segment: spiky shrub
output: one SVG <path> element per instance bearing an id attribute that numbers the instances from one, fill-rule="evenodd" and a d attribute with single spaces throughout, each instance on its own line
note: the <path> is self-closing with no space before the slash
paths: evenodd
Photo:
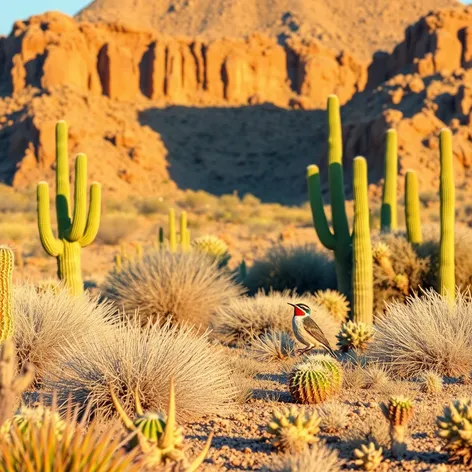
<path id="1" fill-rule="evenodd" d="M 55 294 L 61 293 L 59 292 L 64 289 L 64 284 L 60 281 L 57 279 L 52 278 L 49 278 L 38 281 L 35 285 L 36 290 L 40 293 L 49 291 Z"/>
<path id="2" fill-rule="evenodd" d="M 382 403 L 380 406 L 382 413 L 389 422 L 390 427 L 391 447 L 393 456 L 400 459 L 404 456 L 407 448 L 405 439 L 406 427 L 413 415 L 414 410 L 411 400 L 402 396 L 398 396 L 389 398 L 388 404 Z"/>
<path id="3" fill-rule="evenodd" d="M 321 405 L 317 409 L 321 419 L 321 423 L 320 424 L 321 430 L 329 434 L 338 433 L 346 427 L 348 423 L 348 417 L 350 413 L 349 407 L 340 401 L 330 401 L 332 402 L 327 402 Z"/>
<path id="4" fill-rule="evenodd" d="M 168 323 L 160 327 L 156 325 L 140 327 L 137 319 L 128 323 L 118 326 L 115 335 L 108 339 L 84 340 L 79 348 L 65 348 L 57 364 L 57 369 L 45 384 L 45 388 L 58 391 L 58 401 L 65 401 L 70 394 L 74 403 L 83 406 L 89 401 L 93 412 L 106 419 L 114 415 L 115 411 L 110 393 L 111 387 L 122 403 L 127 414 L 133 415 L 137 388 L 142 395 L 141 400 L 144 410 L 161 411 L 167 402 L 169 391 L 169 377 L 175 377 L 177 411 L 183 419 L 197 418 L 202 415 L 229 411 L 241 393 L 242 384 L 239 372 L 231 367 L 225 353 L 210 344 L 207 333 L 198 336 L 193 327 L 172 326 Z"/>
<path id="5" fill-rule="evenodd" d="M 127 453 L 121 446 L 122 438 L 114 428 L 109 428 L 105 431 L 98 430 L 92 425 L 86 427 L 85 418 L 77 425 L 77 414 L 65 419 L 62 434 L 56 434 L 57 423 L 54 414 L 44 414 L 42 420 L 31 424 L 27 431 L 21 431 L 17 424 L 13 424 L 9 435 L 0 435 L 0 469 L 14 472 L 54 470 L 56 472 L 66 472 L 79 470 L 83 472 L 94 472 L 99 470 L 105 472 L 136 472 L 144 470 L 142 462 L 138 458 L 139 449 Z"/>
<path id="6" fill-rule="evenodd" d="M 361 351 L 365 351 L 374 334 L 374 329 L 372 325 L 360 322 L 349 321 L 341 326 L 341 331 L 337 334 L 338 341 L 337 345 L 344 353 L 352 349 Z"/>
<path id="7" fill-rule="evenodd" d="M 267 291 L 271 290 L 280 291 L 288 289 L 295 290 L 298 294 L 336 288 L 336 280 L 335 267 L 332 259 L 326 251 L 318 249 L 313 245 L 297 246 L 285 246 L 279 245 L 269 249 L 263 258 L 255 261 L 253 265 L 249 268 L 245 282 L 250 294 L 254 294 L 261 290 Z"/>
<path id="8" fill-rule="evenodd" d="M 228 247 L 225 242 L 221 239 L 213 235 L 203 235 L 193 240 L 191 244 L 192 248 L 197 251 L 206 254 L 211 257 L 218 261 L 220 265 L 225 266 L 228 262 L 230 258 Z"/>
<path id="9" fill-rule="evenodd" d="M 286 408 L 281 411 L 275 410 L 271 419 L 267 426 L 266 431 L 273 437 L 272 442 L 273 446 L 284 452 L 295 453 L 303 451 L 308 445 L 316 443 L 319 439 L 317 435 L 320 431 L 320 419 L 317 413 L 306 414 L 303 406 L 299 411 L 294 405 L 290 409 Z"/>
<path id="10" fill-rule="evenodd" d="M 372 441 L 367 445 L 363 444 L 357 449 L 353 450 L 354 460 L 354 464 L 359 468 L 366 471 L 373 471 L 377 469 L 380 465 L 383 460 L 383 450 L 380 446 L 378 449 Z"/>
<path id="11" fill-rule="evenodd" d="M 313 444 L 310 448 L 306 448 L 302 453 L 294 455 L 286 455 L 281 458 L 277 458 L 274 464 L 269 467 L 263 468 L 263 472 L 341 472 L 343 466 L 346 462 L 340 459 L 337 451 L 329 448 L 325 443 L 320 441 L 320 442 Z"/>
<path id="12" fill-rule="evenodd" d="M 38 292 L 36 287 L 32 285 L 17 285 L 14 290 L 13 296 L 14 306 L 13 314 L 15 326 L 14 339 L 20 366 L 24 365 L 29 362 L 35 366 L 35 381 L 40 383 L 45 374 L 54 369 L 65 347 L 80 346 L 84 343 L 102 339 L 112 335 L 114 331 L 114 308 L 108 303 L 99 303 L 98 298 L 92 298 L 89 294 L 85 293 L 79 296 L 71 297 L 67 290 L 59 287 L 57 291 L 48 290 Z"/>
<path id="13" fill-rule="evenodd" d="M 472 429 L 472 399 L 453 400 L 449 405 L 444 408 L 443 416 L 439 416 L 436 422 L 438 429 L 438 435 L 446 441 L 446 449 L 450 455 L 450 461 L 459 462 L 469 467 L 472 465 L 472 438 L 470 432 Z"/>
<path id="14" fill-rule="evenodd" d="M 128 264 L 119 272 L 112 271 L 108 275 L 102 288 L 103 296 L 114 302 L 118 307 L 122 307 L 126 316 L 134 316 L 136 310 L 143 326 L 149 322 L 160 323 L 170 320 L 174 323 L 188 322 L 204 328 L 208 327 L 210 318 L 217 310 L 225 307 L 242 293 L 242 288 L 235 283 L 228 272 L 218 268 L 218 263 L 213 261 L 203 254 L 182 252 L 154 251 L 145 255 L 142 261 Z"/>
<path id="15" fill-rule="evenodd" d="M 385 312 L 385 303 L 396 301 L 400 302 L 405 300 L 409 294 L 419 291 L 420 287 L 427 288 L 425 284 L 426 277 L 429 269 L 429 261 L 416 253 L 413 247 L 402 233 L 392 233 L 390 234 L 381 234 L 373 237 L 372 239 L 374 258 L 373 272 L 374 276 L 374 311 L 376 314 Z M 402 278 L 395 278 L 400 274 Z"/>
<path id="16" fill-rule="evenodd" d="M 468 376 L 472 368 L 472 326 L 470 322 L 472 315 L 472 302 L 464 295 L 458 293 L 455 307 L 449 306 L 448 301 L 432 289 L 424 292 L 423 296 L 415 295 L 410 297 L 403 303 L 393 303 L 388 305 L 384 318 L 379 319 L 375 327 L 375 336 L 369 346 L 367 353 L 370 359 L 375 360 L 388 365 L 391 372 L 398 377 L 403 378 L 418 377 L 423 371 L 434 370 L 440 375 L 453 377 Z"/>
<path id="17" fill-rule="evenodd" d="M 0 343 L 13 335 L 13 325 L 14 327 L 12 309 L 12 293 L 13 289 L 12 284 L 12 279 L 14 264 L 14 254 L 12 250 L 5 246 L 0 246 Z"/>
<path id="18" fill-rule="evenodd" d="M 291 394 L 298 403 L 312 403 L 316 404 L 321 403 L 338 392 L 342 385 L 342 369 L 340 363 L 327 355 L 315 355 L 307 357 L 308 359 L 295 366 L 289 375 L 289 389 Z"/>
<path id="19" fill-rule="evenodd" d="M 85 154 L 78 154 L 75 163 L 76 176 L 75 181 L 75 203 L 73 217 L 71 212 L 68 151 L 67 146 L 68 130 L 66 121 L 59 121 L 56 126 L 56 208 L 58 231 L 58 239 L 54 236 L 51 225 L 50 211 L 49 188 L 47 182 L 40 182 L 37 187 L 37 201 L 38 225 L 41 242 L 46 252 L 57 259 L 59 279 L 64 280 L 72 295 L 83 293 L 83 283 L 81 269 L 81 248 L 88 246 L 93 242 L 98 232 L 100 222 L 101 200 L 101 187 L 99 183 L 93 182 L 90 188 L 90 203 L 87 217 L 87 158 Z"/>
<path id="20" fill-rule="evenodd" d="M 299 296 L 288 290 L 281 292 L 271 292 L 267 294 L 260 292 L 253 297 L 240 297 L 232 300 L 227 306 L 219 308 L 211 321 L 216 335 L 228 344 L 244 345 L 256 337 L 261 337 L 268 331 L 277 331 L 292 332 L 291 322 L 293 314 L 293 308 L 288 303 L 304 303 L 312 308 L 311 316 L 320 327 L 330 343 L 335 343 L 336 335 L 339 330 L 340 324 L 331 317 L 325 308 L 317 304 L 311 295 Z"/>
<path id="21" fill-rule="evenodd" d="M 254 338 L 251 344 L 251 348 L 253 351 L 256 358 L 262 361 L 270 361 L 285 360 L 293 356 L 296 349 L 296 345 L 293 339 L 289 333 L 281 331 L 269 331 L 259 337 Z"/>
<path id="22" fill-rule="evenodd" d="M 432 371 L 427 371 L 422 373 L 419 378 L 421 391 L 428 394 L 435 394 L 440 393 L 443 389 L 443 381 L 442 377 L 437 374 L 436 372 Z"/>
<path id="23" fill-rule="evenodd" d="M 327 310 L 336 320 L 340 322 L 344 322 L 348 316 L 349 310 L 349 303 L 347 299 L 344 295 L 339 292 L 335 290 L 328 289 L 321 291 L 317 291 L 314 296 L 315 300 L 319 305 L 324 306 Z"/>

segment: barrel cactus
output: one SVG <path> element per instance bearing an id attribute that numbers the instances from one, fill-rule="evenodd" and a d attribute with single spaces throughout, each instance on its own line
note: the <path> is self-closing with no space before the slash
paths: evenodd
<path id="1" fill-rule="evenodd" d="M 419 377 L 421 391 L 428 394 L 435 394 L 441 392 L 443 389 L 443 378 L 434 371 L 426 371 Z"/>
<path id="2" fill-rule="evenodd" d="M 316 443 L 319 439 L 317 435 L 320 431 L 320 418 L 316 412 L 310 415 L 306 414 L 304 408 L 300 408 L 299 412 L 295 406 L 290 409 L 286 408 L 282 411 L 275 410 L 271 419 L 267 426 L 266 431 L 273 436 L 272 443 L 276 448 L 284 452 L 296 453 L 301 452 L 309 445 Z"/>
<path id="3" fill-rule="evenodd" d="M 374 330 L 372 325 L 366 323 L 360 322 L 349 321 L 343 324 L 340 331 L 337 336 L 338 341 L 337 345 L 344 353 L 352 349 L 361 351 L 365 351 L 369 342 L 372 338 L 374 334 Z"/>
<path id="4" fill-rule="evenodd" d="M 380 406 L 382 412 L 390 424 L 390 432 L 392 453 L 394 457 L 399 458 L 403 457 L 406 451 L 405 431 L 408 423 L 412 417 L 414 412 L 413 406 L 411 400 L 402 396 L 390 397 L 388 404 L 382 403 Z"/>
<path id="5" fill-rule="evenodd" d="M 316 404 L 321 403 L 339 391 L 341 387 L 343 374 L 339 362 L 327 355 L 315 355 L 309 357 L 307 360 L 295 366 L 289 377 L 289 388 L 290 392 L 296 401 L 300 403 L 312 403 Z"/>
<path id="6" fill-rule="evenodd" d="M 226 265 L 230 258 L 228 247 L 225 242 L 221 239 L 215 236 L 211 235 L 203 235 L 193 240 L 191 244 L 194 250 L 207 254 L 213 258 L 219 261 L 221 265 Z"/>
<path id="7" fill-rule="evenodd" d="M 377 469 L 383 460 L 383 450 L 380 446 L 378 449 L 374 443 L 370 442 L 368 445 L 362 444 L 360 448 L 354 450 L 354 464 L 361 469 L 367 471 L 373 471 Z"/>
<path id="8" fill-rule="evenodd" d="M 349 303 L 346 296 L 335 290 L 327 289 L 328 290 L 320 291 L 322 290 L 316 292 L 314 297 L 316 302 L 320 305 L 325 307 L 330 314 L 337 320 L 341 322 L 345 321 L 349 312 Z"/>
<path id="9" fill-rule="evenodd" d="M 438 429 L 438 435 L 442 438 L 446 440 L 446 449 L 450 455 L 451 461 L 459 462 L 469 467 L 472 466 L 472 399 L 468 399 L 454 400 L 450 405 L 444 408 L 443 416 L 439 416 L 436 422 Z"/>

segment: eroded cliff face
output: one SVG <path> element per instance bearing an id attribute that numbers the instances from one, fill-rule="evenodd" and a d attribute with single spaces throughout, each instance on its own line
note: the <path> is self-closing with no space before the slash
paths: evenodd
<path id="1" fill-rule="evenodd" d="M 241 104 L 269 102 L 286 106 L 293 99 L 310 108 L 324 106 L 327 94 L 336 92 L 344 103 L 365 86 L 367 81 L 367 67 L 348 54 L 331 51 L 313 40 L 306 44 L 295 40 L 282 46 L 269 37 L 257 34 L 246 40 L 224 39 L 207 42 L 182 38 L 159 37 L 149 32 L 135 31 L 114 25 L 80 23 L 60 13 L 49 13 L 15 24 L 12 34 L 0 41 L 2 77 L 6 88 L 16 94 L 29 85 L 48 90 L 58 86 L 67 85 L 79 91 L 105 95 L 116 100 L 137 100 L 141 95 L 150 99 L 183 104 L 213 103 Z"/>

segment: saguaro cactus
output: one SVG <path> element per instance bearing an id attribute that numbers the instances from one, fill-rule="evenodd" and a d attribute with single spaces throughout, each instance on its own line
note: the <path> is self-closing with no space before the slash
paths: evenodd
<path id="1" fill-rule="evenodd" d="M 384 173 L 384 181 L 382 202 L 381 209 L 381 230 L 384 232 L 389 232 L 397 229 L 397 181 L 398 167 L 397 144 L 397 134 L 395 129 L 389 129 L 386 134 L 385 168 Z"/>
<path id="2" fill-rule="evenodd" d="M 373 320 L 373 262 L 369 220 L 367 163 L 363 157 L 356 157 L 353 162 L 354 211 L 354 220 L 352 240 L 353 246 L 353 310 L 352 317 L 354 321 L 372 324 Z"/>
<path id="3" fill-rule="evenodd" d="M 338 290 L 350 299 L 351 295 L 352 255 L 351 239 L 345 206 L 345 198 L 342 159 L 342 133 L 339 102 L 335 95 L 330 95 L 328 99 L 329 143 L 328 165 L 329 185 L 332 213 L 333 231 L 330 229 L 324 209 L 321 191 L 319 168 L 315 165 L 310 165 L 307 169 L 309 195 L 315 229 L 322 244 L 327 248 L 334 251 Z"/>
<path id="4" fill-rule="evenodd" d="M 454 244 L 455 206 L 455 192 L 453 166 L 452 135 L 450 129 L 442 129 L 440 135 L 440 232 L 439 278 L 439 293 L 447 297 L 452 304 L 455 300 L 455 268 L 454 264 L 455 252 Z"/>
<path id="5" fill-rule="evenodd" d="M 418 181 L 416 173 L 412 170 L 407 170 L 405 177 L 405 215 L 407 235 L 408 241 L 413 244 L 419 244 L 423 242 L 420 215 L 420 208 L 418 186 Z"/>
<path id="6" fill-rule="evenodd" d="M 11 337 L 13 333 L 12 294 L 12 277 L 14 265 L 14 255 L 12 250 L 5 246 L 0 246 L 0 343 Z"/>
<path id="7" fill-rule="evenodd" d="M 73 218 L 71 216 L 68 152 L 67 147 L 68 129 L 66 121 L 59 121 L 56 126 L 56 210 L 58 230 L 58 239 L 54 235 L 51 227 L 49 201 L 49 188 L 47 182 L 40 182 L 37 187 L 37 205 L 39 233 L 42 245 L 48 254 L 57 258 L 59 279 L 64 280 L 65 284 L 73 295 L 83 293 L 83 284 L 81 270 L 81 248 L 90 245 L 94 240 L 99 229 L 101 206 L 101 187 L 99 183 L 93 182 L 90 188 L 90 204 L 88 214 L 86 198 L 87 188 L 87 159 L 85 154 L 78 154 L 75 163 L 76 176 L 74 193 L 75 199 Z"/>

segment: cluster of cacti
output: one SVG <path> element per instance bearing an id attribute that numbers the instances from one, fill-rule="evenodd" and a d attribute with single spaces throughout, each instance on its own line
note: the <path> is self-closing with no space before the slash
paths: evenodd
<path id="1" fill-rule="evenodd" d="M 349 312 L 349 303 L 346 296 L 335 290 L 328 289 L 318 291 L 314 294 L 314 298 L 317 303 L 327 309 L 327 310 L 337 321 L 344 322 L 348 316 Z"/>
<path id="2" fill-rule="evenodd" d="M 374 471 L 379 467 L 383 460 L 383 450 L 381 447 L 377 447 L 372 441 L 368 445 L 364 444 L 361 445 L 360 448 L 356 448 L 353 452 L 354 458 L 354 464 L 362 470 L 369 471 Z"/>
<path id="3" fill-rule="evenodd" d="M 75 199 L 73 217 L 71 211 L 68 154 L 68 129 L 65 121 L 59 121 L 56 126 L 56 208 L 58 232 L 58 239 L 54 236 L 51 225 L 50 211 L 49 188 L 47 182 L 40 182 L 37 187 L 37 205 L 39 233 L 42 245 L 48 254 L 57 258 L 59 279 L 63 280 L 73 296 L 84 292 L 81 268 L 81 248 L 87 246 L 92 243 L 96 236 L 99 228 L 101 207 L 101 186 L 96 182 L 92 183 L 90 190 L 90 204 L 87 216 L 87 204 L 86 200 L 87 188 L 87 157 L 83 154 L 78 154 L 75 164 Z"/>
<path id="4" fill-rule="evenodd" d="M 422 392 L 430 394 L 435 394 L 441 392 L 443 389 L 443 378 L 434 371 L 427 371 L 422 374 L 419 379 L 420 383 L 420 387 Z"/>
<path id="5" fill-rule="evenodd" d="M 221 266 L 226 266 L 231 256 L 229 253 L 227 244 L 221 239 L 215 236 L 211 235 L 203 235 L 193 240 L 191 244 L 192 248 L 197 251 L 208 255 L 218 261 Z"/>
<path id="6" fill-rule="evenodd" d="M 190 250 L 191 243 L 190 232 L 187 226 L 187 213 L 183 210 L 180 215 L 180 231 L 177 235 L 175 209 L 170 207 L 168 215 L 168 237 L 166 241 L 163 227 L 159 227 L 157 248 L 162 249 L 166 248 L 172 252 L 176 252 L 178 249 L 184 252 Z"/>
<path id="7" fill-rule="evenodd" d="M 134 252 L 130 254 L 127 249 L 125 243 L 122 243 L 120 247 L 120 253 L 115 254 L 115 271 L 120 273 L 123 267 L 123 264 L 128 263 L 136 262 L 142 260 L 144 255 L 143 245 L 139 242 L 135 244 L 135 248 Z"/>
<path id="8" fill-rule="evenodd" d="M 14 255 L 11 249 L 5 246 L 0 246 L 0 343 L 6 339 L 10 338 L 13 334 L 13 323 L 12 300 L 12 279 L 14 264 Z"/>
<path id="9" fill-rule="evenodd" d="M 354 322 L 349 320 L 341 326 L 341 329 L 337 336 L 338 341 L 337 345 L 341 351 L 346 352 L 352 349 L 357 350 L 362 352 L 365 351 L 374 334 L 374 329 L 372 325 L 361 322 Z"/>
<path id="10" fill-rule="evenodd" d="M 391 254 L 389 246 L 383 242 L 378 242 L 377 244 L 373 245 L 372 250 L 373 259 L 376 264 L 380 267 L 389 279 L 391 280 L 395 287 L 402 291 L 405 295 L 409 295 L 409 281 L 408 277 L 404 274 L 397 274 L 394 269 L 390 258 Z"/>
<path id="11" fill-rule="evenodd" d="M 289 389 L 291 394 L 296 401 L 300 403 L 312 403 L 316 404 L 321 403 L 341 390 L 343 374 L 342 368 L 339 362 L 327 355 L 314 355 L 308 357 L 308 359 L 295 366 L 289 375 Z"/>
<path id="12" fill-rule="evenodd" d="M 389 422 L 390 429 L 391 447 L 392 455 L 397 458 L 402 458 L 405 454 L 407 449 L 406 440 L 406 428 L 408 423 L 412 417 L 414 412 L 413 406 L 411 400 L 402 396 L 398 396 L 389 398 L 388 404 L 382 403 L 380 406 L 381 410 L 385 417 Z"/>
<path id="13" fill-rule="evenodd" d="M 293 406 L 290 409 L 286 408 L 281 411 L 275 410 L 271 419 L 265 430 L 273 437 L 272 441 L 272 445 L 279 450 L 283 452 L 294 453 L 302 452 L 306 447 L 319 441 L 320 424 L 321 419 L 317 413 L 307 414 L 303 407 L 299 410 Z"/>
<path id="14" fill-rule="evenodd" d="M 134 449 L 139 445 L 145 455 L 144 460 L 145 467 L 155 467 L 171 463 L 177 463 L 179 470 L 191 472 L 196 470 L 204 460 L 209 450 L 213 435 L 210 434 L 202 451 L 193 462 L 189 463 L 184 450 L 184 439 L 182 429 L 176 425 L 175 391 L 174 381 L 171 377 L 168 410 L 166 419 L 161 413 L 144 412 L 139 399 L 138 391 L 135 392 L 136 408 L 137 417 L 133 421 L 127 414 L 112 388 L 109 389 L 112 401 L 125 427 L 130 433 L 134 433 L 128 445 L 129 449 Z"/>
<path id="15" fill-rule="evenodd" d="M 436 422 L 438 429 L 438 435 L 446 441 L 446 449 L 450 455 L 451 461 L 459 462 L 465 465 L 469 468 L 472 466 L 472 399 L 453 400 L 449 405 L 444 408 L 443 416 L 439 416 Z"/>

